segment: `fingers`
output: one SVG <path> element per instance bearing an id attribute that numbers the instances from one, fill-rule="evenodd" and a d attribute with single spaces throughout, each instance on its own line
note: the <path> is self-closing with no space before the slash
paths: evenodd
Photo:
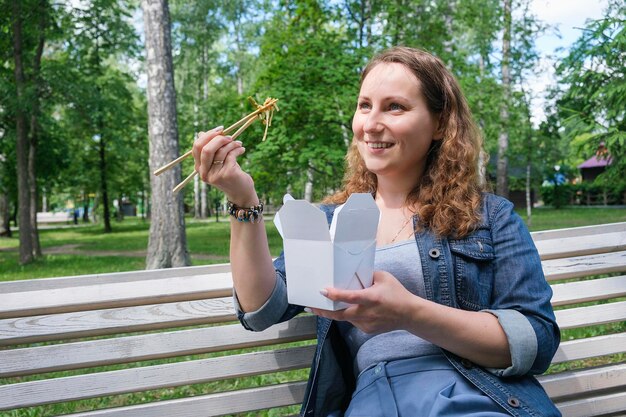
<path id="1" fill-rule="evenodd" d="M 231 166 L 236 163 L 237 158 L 245 153 L 245 149 L 242 145 L 241 147 L 241 142 L 237 141 L 234 142 L 238 142 L 240 146 L 235 148 L 231 151 L 225 156 L 223 166 L 226 167 Z"/>
<path id="2" fill-rule="evenodd" d="M 235 158 L 244 152 L 239 153 L 235 156 L 231 155 L 233 151 L 238 150 L 242 148 L 242 141 L 232 141 L 232 138 L 230 141 L 218 149 L 216 153 L 214 154 L 212 162 L 212 169 L 218 169 L 230 165 L 237 159 Z"/>
<path id="3" fill-rule="evenodd" d="M 222 136 L 223 130 L 222 126 L 207 132 L 200 132 L 193 146 L 192 151 L 194 158 L 195 168 L 204 182 L 211 183 L 215 181 L 221 181 L 213 174 L 219 174 L 220 178 L 224 174 L 220 174 L 225 167 L 231 167 L 236 165 L 236 158 L 246 152 L 240 141 L 233 141 L 231 136 Z"/>
<path id="4" fill-rule="evenodd" d="M 192 154 L 194 158 L 196 171 L 198 170 L 200 162 L 200 156 L 205 145 L 207 145 L 209 142 L 223 131 L 223 126 L 219 126 L 207 132 L 198 132 L 197 136 L 194 142 L 192 149 Z"/>
<path id="5" fill-rule="evenodd" d="M 323 295 L 333 301 L 344 302 L 350 304 L 369 304 L 369 299 L 367 298 L 367 294 L 365 290 L 344 290 L 336 288 L 327 288 L 320 291 L 322 295 Z"/>

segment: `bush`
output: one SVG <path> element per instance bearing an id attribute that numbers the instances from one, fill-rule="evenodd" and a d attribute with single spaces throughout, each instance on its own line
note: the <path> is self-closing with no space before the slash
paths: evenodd
<path id="1" fill-rule="evenodd" d="M 574 189 L 575 185 L 571 184 L 562 184 L 560 185 L 545 185 L 540 188 L 541 197 L 545 205 L 548 205 L 558 209 L 570 204 L 572 202 L 576 192 Z"/>
<path id="2" fill-rule="evenodd" d="M 622 183 L 614 184 L 600 184 L 593 182 L 595 183 L 583 183 L 575 185 L 575 200 L 576 204 L 585 205 L 619 205 L 625 203 L 626 186 Z"/>

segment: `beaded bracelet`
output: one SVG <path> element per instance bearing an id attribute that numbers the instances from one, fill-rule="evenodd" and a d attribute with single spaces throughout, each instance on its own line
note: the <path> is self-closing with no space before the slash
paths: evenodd
<path id="1" fill-rule="evenodd" d="M 227 207 L 230 215 L 234 217 L 237 221 L 244 222 L 256 223 L 260 221 L 260 217 L 263 212 L 263 202 L 258 205 L 250 207 L 240 207 L 236 205 L 230 201 L 228 201 Z"/>

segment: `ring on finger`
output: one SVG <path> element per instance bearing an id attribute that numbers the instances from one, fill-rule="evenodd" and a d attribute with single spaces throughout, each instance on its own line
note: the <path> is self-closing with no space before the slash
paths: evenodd
<path id="1" fill-rule="evenodd" d="M 221 165 L 225 162 L 222 160 L 215 160 L 211 163 L 214 165 Z"/>

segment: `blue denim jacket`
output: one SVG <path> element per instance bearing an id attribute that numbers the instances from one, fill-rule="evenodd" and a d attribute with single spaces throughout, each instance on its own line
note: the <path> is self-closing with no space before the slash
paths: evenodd
<path id="1" fill-rule="evenodd" d="M 513 205 L 508 201 L 492 194 L 484 194 L 481 224 L 473 233 L 461 239 L 439 237 L 425 229 L 415 234 L 421 261 L 427 298 L 444 305 L 474 311 L 486 311 L 497 317 L 507 336 L 513 365 L 505 369 L 484 369 L 443 349 L 444 354 L 455 368 L 481 390 L 514 416 L 557 416 L 561 415 L 533 375 L 542 373 L 547 369 L 560 341 L 560 334 L 550 302 L 552 292 L 544 277 L 538 253 L 522 220 L 513 210 Z M 317 339 L 318 343 L 301 412 L 301 416 L 340 416 L 347 407 L 355 385 L 351 358 L 334 322 L 318 317 Z M 260 331 L 276 323 L 288 320 L 303 311 L 303 307 L 287 303 L 284 258 L 282 254 L 274 263 L 277 277 L 273 293 L 264 305 L 255 312 L 242 312 L 234 296 L 239 319 L 246 329 Z M 330 223 L 335 206 L 322 206 Z"/>

